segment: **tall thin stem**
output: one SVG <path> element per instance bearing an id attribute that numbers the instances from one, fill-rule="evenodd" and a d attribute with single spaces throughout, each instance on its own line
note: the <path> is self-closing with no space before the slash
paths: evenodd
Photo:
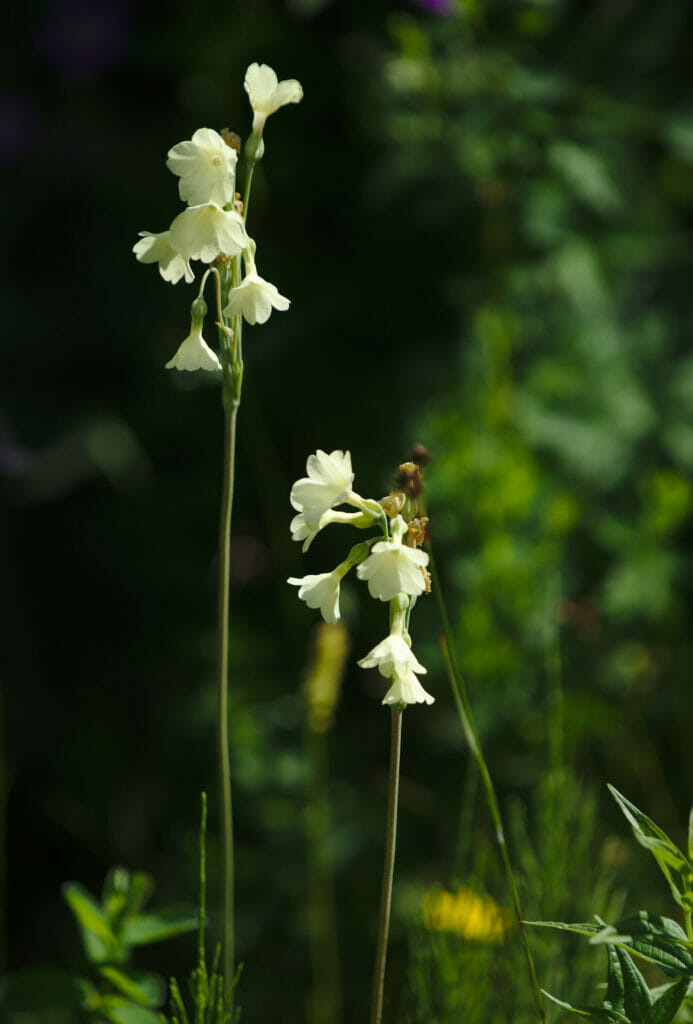
<path id="1" fill-rule="evenodd" d="M 219 536 L 218 617 L 217 700 L 218 753 L 222 835 L 223 891 L 222 902 L 223 928 L 224 982 L 225 992 L 231 988 L 234 976 L 234 863 L 232 807 L 229 744 L 228 685 L 229 665 L 229 602 L 231 523 L 234 489 L 237 404 L 224 408 L 224 446 L 223 479 Z"/>
<path id="2" fill-rule="evenodd" d="M 466 687 L 459 665 L 454 640 L 431 545 L 429 543 L 430 569 L 443 629 L 441 644 L 447 667 L 453 695 L 462 727 L 479 770 L 487 802 L 496 833 L 507 883 L 524 948 L 532 988 L 540 1021 L 545 1024 L 545 1015 L 534 963 L 527 936 L 516 883 L 508 852 L 501 814 L 492 780 L 485 760 Z"/>
<path id="3" fill-rule="evenodd" d="M 396 843 L 402 722 L 403 709 L 393 707 L 391 714 L 391 740 L 388 797 L 386 844 L 381 895 L 378 937 L 375 960 L 370 1024 L 380 1024 L 382 1017 L 382 1008 L 392 894 Z"/>

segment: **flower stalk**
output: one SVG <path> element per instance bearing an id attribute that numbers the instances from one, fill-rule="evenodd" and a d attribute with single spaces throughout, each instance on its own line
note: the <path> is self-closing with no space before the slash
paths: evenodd
<path id="1" fill-rule="evenodd" d="M 399 787 L 403 706 L 391 706 L 391 737 L 386 835 L 386 843 L 383 872 L 378 932 L 374 969 L 370 1024 L 380 1024 L 382 1017 L 384 984 L 390 921 L 397 832 L 397 819 Z"/>

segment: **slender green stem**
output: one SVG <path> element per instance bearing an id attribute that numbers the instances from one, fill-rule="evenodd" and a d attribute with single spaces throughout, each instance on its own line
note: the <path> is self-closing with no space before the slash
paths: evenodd
<path id="1" fill-rule="evenodd" d="M 370 1024 L 381 1024 L 383 996 L 393 883 L 396 842 L 402 722 L 403 711 L 402 707 L 393 707 L 391 713 L 391 741 L 388 796 L 386 844 L 381 895 L 378 937 L 375 960 Z"/>
<path id="2" fill-rule="evenodd" d="M 254 162 L 248 162 L 246 170 L 246 176 L 243 203 L 243 215 L 244 219 L 247 219 L 251 188 L 255 164 Z"/>
<path id="3" fill-rule="evenodd" d="M 233 502 L 237 412 L 238 404 L 224 408 L 224 447 L 223 480 L 219 537 L 217 703 L 218 751 L 220 796 L 222 823 L 222 854 L 223 876 L 222 913 L 223 928 L 224 984 L 226 989 L 231 987 L 234 976 L 234 862 L 232 808 L 230 771 L 228 699 L 229 651 L 229 601 L 231 522 Z"/>
<path id="4" fill-rule="evenodd" d="M 508 852 L 500 810 L 495 791 L 484 756 L 464 680 L 460 669 L 449 618 L 447 611 L 431 545 L 429 543 L 430 568 L 434 590 L 443 628 L 441 644 L 448 671 L 451 687 L 460 720 L 471 751 L 478 765 L 487 802 L 495 828 L 505 874 L 525 952 L 531 984 L 540 1021 L 544 1024 L 545 1015 L 534 963 L 527 936 L 517 888 Z"/>
<path id="5" fill-rule="evenodd" d="M 684 917 L 686 933 L 689 941 L 693 941 L 693 925 L 692 920 L 693 916 L 693 912 L 689 910 L 684 910 Z"/>

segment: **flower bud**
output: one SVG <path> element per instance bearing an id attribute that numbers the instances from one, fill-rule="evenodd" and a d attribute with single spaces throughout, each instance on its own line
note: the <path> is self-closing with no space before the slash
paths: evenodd
<path id="1" fill-rule="evenodd" d="M 245 150 L 245 155 L 248 162 L 252 164 L 262 159 L 265 149 L 262 133 L 254 130 L 251 134 L 246 143 Z"/>
<path id="2" fill-rule="evenodd" d="M 200 294 L 193 302 L 191 306 L 191 324 L 193 328 L 197 328 L 201 327 L 207 314 L 207 305 L 203 297 Z"/>

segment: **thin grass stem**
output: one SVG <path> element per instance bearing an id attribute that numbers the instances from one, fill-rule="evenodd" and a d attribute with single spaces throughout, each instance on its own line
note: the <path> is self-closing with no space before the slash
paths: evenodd
<path id="1" fill-rule="evenodd" d="M 433 585 L 442 625 L 441 646 L 445 660 L 453 695 L 462 727 L 479 769 L 486 799 L 496 832 L 496 836 L 512 902 L 526 957 L 529 975 L 537 1010 L 541 1024 L 545 1024 L 545 1014 L 534 963 L 526 931 L 516 883 L 508 852 L 501 814 L 492 780 L 484 757 L 467 690 L 460 668 L 449 618 L 432 549 L 429 542 L 430 568 Z"/>

